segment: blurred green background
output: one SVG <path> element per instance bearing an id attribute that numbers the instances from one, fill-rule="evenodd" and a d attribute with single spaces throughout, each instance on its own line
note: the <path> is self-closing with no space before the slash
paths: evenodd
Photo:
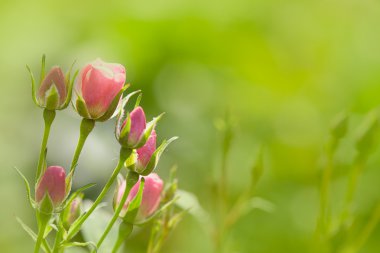
<path id="1" fill-rule="evenodd" d="M 236 224 L 229 236 L 229 252 L 309 252 L 318 209 L 318 185 L 329 124 L 337 113 L 347 111 L 351 116 L 350 133 L 339 150 L 336 159 L 338 166 L 333 185 L 334 208 L 339 208 L 345 188 L 347 172 L 355 154 L 353 142 L 356 130 L 364 116 L 380 103 L 380 2 L 373 0 L 334 0 L 330 1 L 278 0 L 200 0 L 48 1 L 21 1 L 1 0 L 0 5 L 0 74 L 1 78 L 0 107 L 0 181 L 0 246 L 1 252 L 31 252 L 33 242 L 17 223 L 15 217 L 21 217 L 28 225 L 35 226 L 33 213 L 28 205 L 23 182 L 12 168 L 17 165 L 31 181 L 34 176 L 42 133 L 42 111 L 34 106 L 30 94 L 30 83 L 25 64 L 29 64 L 37 75 L 42 54 L 46 53 L 48 66 L 57 64 L 67 69 L 76 58 L 78 67 L 98 57 L 104 60 L 125 64 L 127 71 L 127 79 L 132 85 L 130 90 L 142 89 L 144 93 L 142 104 L 150 118 L 163 111 L 167 113 L 158 128 L 160 140 L 177 134 L 181 139 L 168 149 L 160 163 L 159 174 L 166 178 L 170 167 L 178 163 L 180 187 L 197 195 L 201 204 L 209 211 L 220 165 L 221 137 L 213 123 L 229 109 L 236 124 L 231 153 L 228 159 L 231 203 L 249 183 L 250 168 L 260 144 L 266 145 L 264 177 L 256 193 L 276 205 L 274 212 L 253 211 Z M 79 186 L 95 181 L 99 185 L 87 195 L 92 198 L 97 194 L 116 162 L 119 146 L 113 137 L 114 121 L 98 125 L 86 144 L 79 166 L 75 185 Z M 77 141 L 80 118 L 72 109 L 57 113 L 49 145 L 49 164 L 57 164 L 68 167 Z M 195 219 L 188 215 L 171 236 L 162 252 L 212 252 L 212 242 L 210 237 Z M 377 150 L 372 155 L 361 179 L 356 201 L 356 214 L 366 217 L 379 199 L 380 154 Z M 380 252 L 380 228 L 376 228 L 362 252 Z M 144 252 L 145 242 L 138 235 L 132 252 Z"/>

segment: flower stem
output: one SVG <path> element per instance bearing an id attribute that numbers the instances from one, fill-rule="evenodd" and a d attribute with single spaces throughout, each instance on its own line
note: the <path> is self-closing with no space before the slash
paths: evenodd
<path id="1" fill-rule="evenodd" d="M 133 229 L 133 224 L 124 222 L 123 221 L 120 225 L 119 230 L 118 237 L 116 241 L 112 250 L 112 253 L 117 253 L 117 252 L 125 240 L 131 233 Z"/>
<path id="2" fill-rule="evenodd" d="M 70 172 L 74 173 L 80 154 L 83 148 L 85 142 L 88 136 L 94 128 L 95 126 L 95 121 L 90 119 L 87 119 L 83 118 L 80 127 L 80 136 L 77 145 L 72 162 L 71 161 Z"/>
<path id="3" fill-rule="evenodd" d="M 37 182 L 43 172 L 43 167 L 45 156 L 45 152 L 50 132 L 51 126 L 55 118 L 56 113 L 55 110 L 52 110 L 44 109 L 43 113 L 44 123 L 44 133 L 42 141 L 41 146 L 38 164 L 37 167 L 36 178 L 36 182 Z"/>
<path id="4" fill-rule="evenodd" d="M 34 253 L 39 253 L 41 246 L 42 243 L 44 239 L 44 234 L 50 218 L 50 216 L 38 212 L 37 214 L 37 218 L 39 225 L 39 230 L 35 246 L 34 251 Z"/>
<path id="5" fill-rule="evenodd" d="M 129 171 L 129 172 L 126 179 L 126 184 L 125 189 L 120 202 L 115 211 L 111 220 L 108 224 L 97 244 L 97 248 L 100 248 L 101 245 L 108 234 L 119 217 L 119 216 L 126 201 L 129 193 L 133 186 L 138 182 L 139 178 L 139 174 L 133 171 Z"/>
<path id="6" fill-rule="evenodd" d="M 80 155 L 84 145 L 87 138 L 94 128 L 95 126 L 95 121 L 91 119 L 87 119 L 83 118 L 81 122 L 80 129 L 80 134 L 75 152 L 71 163 L 70 170 L 69 174 L 66 180 L 67 180 L 67 193 L 70 193 L 72 185 L 72 181 L 79 158 Z"/>
<path id="7" fill-rule="evenodd" d="M 119 161 L 113 172 L 111 176 L 104 187 L 99 195 L 88 211 L 75 222 L 74 223 L 68 232 L 68 233 L 67 237 L 65 241 L 68 241 L 74 237 L 79 231 L 81 227 L 81 226 L 85 221 L 92 213 L 101 202 L 109 190 L 116 178 L 120 171 L 123 167 L 124 163 L 129 156 L 131 154 L 132 150 L 123 148 L 121 148 Z"/>

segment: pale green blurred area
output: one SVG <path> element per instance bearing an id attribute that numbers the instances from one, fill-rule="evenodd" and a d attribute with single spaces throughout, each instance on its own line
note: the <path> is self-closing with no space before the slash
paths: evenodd
<path id="1" fill-rule="evenodd" d="M 248 185 L 249 171 L 260 143 L 266 146 L 266 170 L 257 194 L 275 204 L 276 209 L 272 214 L 256 210 L 242 219 L 232 231 L 229 243 L 234 252 L 309 252 L 318 208 L 318 180 L 320 172 L 323 147 L 327 139 L 329 122 L 338 112 L 347 111 L 352 117 L 349 137 L 345 139 L 337 157 L 339 171 L 334 179 L 334 207 L 340 207 L 345 186 L 347 171 L 355 153 L 353 142 L 356 128 L 366 113 L 379 105 L 380 97 L 380 3 L 374 0 L 292 1 L 268 0 L 203 1 L 199 0 L 149 1 L 142 0 L 108 1 L 20 1 L 1 0 L 0 5 L 0 74 L 1 78 L 0 171 L 0 246 L 1 252 L 31 252 L 33 243 L 17 223 L 15 217 L 19 216 L 30 226 L 35 227 L 33 213 L 27 202 L 24 185 L 12 167 L 17 166 L 31 181 L 34 176 L 42 133 L 42 111 L 33 105 L 30 94 L 30 81 L 24 64 L 29 64 L 37 75 L 41 54 L 46 53 L 48 66 L 58 64 L 67 69 L 76 58 L 78 67 L 100 56 L 103 60 L 123 63 L 127 69 L 127 79 L 132 85 L 130 90 L 142 89 L 144 94 L 142 104 L 150 118 L 165 110 L 166 114 L 158 128 L 160 140 L 177 134 L 180 138 L 165 154 L 160 164 L 159 174 L 166 178 L 172 164 L 178 164 L 180 187 L 197 195 L 208 211 L 212 200 L 213 182 L 218 174 L 221 139 L 214 126 L 215 119 L 222 117 L 228 109 L 237 123 L 229 164 L 230 189 L 232 201 Z M 105 181 L 116 162 L 119 146 L 113 137 L 114 121 L 99 124 L 87 142 L 77 170 L 76 186 L 96 181 L 98 187 L 87 194 L 93 198 Z M 68 167 L 77 141 L 80 117 L 71 109 L 57 113 L 50 138 L 48 163 Z M 211 238 L 197 221 L 188 215 L 169 240 L 163 252 L 212 252 Z M 357 200 L 357 212 L 365 218 L 380 196 L 378 183 L 380 178 L 380 152 L 376 151 L 372 156 L 361 180 Z M 376 228 L 362 252 L 380 252 L 380 228 Z M 134 248 L 130 252 L 144 252 L 146 234 L 141 234 L 128 243 Z"/>

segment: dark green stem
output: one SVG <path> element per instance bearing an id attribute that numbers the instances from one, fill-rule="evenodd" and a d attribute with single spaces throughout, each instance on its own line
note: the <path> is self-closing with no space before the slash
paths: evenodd
<path id="1" fill-rule="evenodd" d="M 120 202 L 115 211 L 111 220 L 108 224 L 97 244 L 97 248 L 100 248 L 101 245 L 108 234 L 119 217 L 130 191 L 134 185 L 138 182 L 139 178 L 139 174 L 133 171 L 129 171 L 129 172 L 126 179 L 126 184 L 125 189 Z"/>
<path id="2" fill-rule="evenodd" d="M 42 141 L 41 146 L 38 164 L 37 166 L 36 179 L 36 183 L 38 180 L 43 172 L 43 168 L 45 157 L 45 152 L 50 132 L 51 126 L 55 118 L 56 112 L 53 110 L 44 109 L 43 113 L 44 123 L 44 133 Z"/>
<path id="3" fill-rule="evenodd" d="M 68 233 L 67 237 L 65 241 L 68 241 L 74 237 L 79 231 L 81 227 L 81 226 L 85 221 L 92 213 L 101 202 L 105 196 L 116 179 L 120 171 L 123 167 L 126 160 L 129 156 L 131 154 L 132 150 L 123 148 L 121 148 L 119 161 L 113 172 L 111 176 L 104 187 L 99 195 L 88 211 L 75 222 L 74 223 L 70 229 Z"/>

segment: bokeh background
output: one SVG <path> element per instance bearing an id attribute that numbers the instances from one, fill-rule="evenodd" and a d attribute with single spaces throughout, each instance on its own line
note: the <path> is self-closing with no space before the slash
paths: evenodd
<path id="1" fill-rule="evenodd" d="M 177 164 L 180 187 L 195 194 L 206 210 L 212 213 L 213 190 L 219 174 L 222 137 L 213 124 L 229 110 L 236 125 L 228 165 L 230 199 L 232 203 L 249 183 L 250 167 L 261 144 L 265 145 L 265 171 L 256 193 L 276 205 L 272 214 L 257 210 L 240 219 L 229 235 L 229 252 L 309 252 L 318 209 L 318 185 L 329 124 L 336 114 L 345 111 L 351 116 L 349 133 L 336 157 L 338 167 L 334 176 L 334 207 L 339 208 L 344 191 L 347 175 L 355 153 L 354 142 L 356 130 L 367 113 L 378 106 L 380 97 L 380 2 L 373 0 L 288 1 L 272 0 L 200 0 L 50 1 L 21 1 L 1 0 L 0 5 L 0 88 L 0 168 L 0 252 L 31 252 L 33 243 L 16 221 L 16 216 L 21 217 L 29 226 L 35 227 L 33 212 L 28 205 L 23 183 L 12 167 L 17 167 L 33 180 L 42 133 L 42 111 L 34 106 L 30 93 L 30 83 L 25 64 L 29 64 L 37 75 L 39 70 L 40 58 L 44 52 L 47 56 L 47 66 L 59 65 L 67 69 L 76 58 L 78 67 L 98 57 L 110 62 L 120 62 L 126 66 L 128 80 L 132 85 L 130 90 L 142 89 L 144 93 L 142 104 L 150 118 L 163 111 L 167 113 L 158 128 L 160 140 L 175 135 L 181 137 L 165 154 L 160 164 L 159 175 L 167 177 L 170 166 Z M 75 186 L 96 182 L 98 186 L 86 193 L 89 198 L 96 196 L 116 162 L 119 147 L 113 135 L 114 121 L 98 125 L 86 144 L 79 166 Z M 77 141 L 80 118 L 72 109 L 57 113 L 49 145 L 49 163 L 68 167 Z M 189 214 L 171 236 L 162 252 L 212 252 L 212 240 L 198 221 Z M 356 201 L 356 214 L 366 217 L 379 199 L 380 153 L 375 149 L 361 178 Z M 380 252 L 380 228 L 376 228 L 362 252 Z M 137 237 L 131 252 L 144 252 L 143 236 Z"/>

